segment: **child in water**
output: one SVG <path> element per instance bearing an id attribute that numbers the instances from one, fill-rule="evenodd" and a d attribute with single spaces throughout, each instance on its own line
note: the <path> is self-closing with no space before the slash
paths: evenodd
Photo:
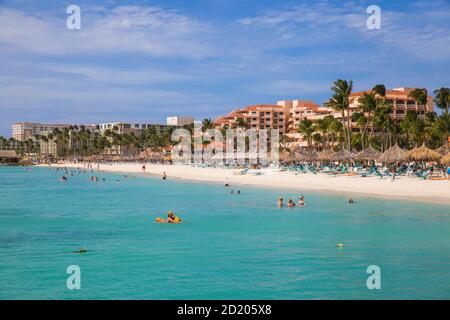
<path id="1" fill-rule="evenodd" d="M 287 205 L 288 208 L 291 208 L 295 207 L 295 204 L 293 200 L 291 199 L 289 199 Z"/>

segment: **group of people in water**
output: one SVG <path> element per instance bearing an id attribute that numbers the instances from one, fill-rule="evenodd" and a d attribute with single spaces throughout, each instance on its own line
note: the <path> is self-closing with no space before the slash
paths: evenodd
<path id="1" fill-rule="evenodd" d="M 61 168 L 56 167 L 54 170 L 58 172 L 58 171 L 62 171 L 65 173 L 59 179 L 60 182 L 65 182 L 69 181 L 69 176 L 74 177 L 75 175 L 86 174 L 87 170 L 85 169 L 78 168 L 75 170 L 68 170 L 68 168 L 67 167 Z M 90 169 L 89 171 L 91 174 L 89 181 L 96 182 L 102 181 L 106 181 L 106 178 L 101 178 L 101 179 L 97 176 L 93 175 L 94 171 L 94 169 Z M 119 183 L 119 181 L 117 178 L 116 182 Z M 49 169 L 52 170 L 52 168 Z M 97 171 L 100 172 L 102 171 Z"/>
<path id="2" fill-rule="evenodd" d="M 288 199 L 288 201 L 286 205 L 287 208 L 292 208 L 296 206 L 304 207 L 305 205 L 305 199 L 303 195 L 300 195 L 297 203 L 295 203 L 292 199 Z M 280 196 L 277 202 L 277 206 L 278 208 L 282 208 L 284 207 L 283 198 L 281 197 Z M 354 204 L 355 202 L 356 201 L 352 198 L 351 197 L 348 201 L 349 204 Z"/>
<path id="3" fill-rule="evenodd" d="M 300 195 L 298 200 L 296 204 L 292 199 L 288 199 L 286 206 L 288 208 L 292 208 L 296 206 L 304 207 L 305 205 L 305 199 L 303 195 Z M 279 208 L 283 208 L 284 206 L 283 198 L 281 197 L 280 196 L 277 202 L 277 207 Z"/>

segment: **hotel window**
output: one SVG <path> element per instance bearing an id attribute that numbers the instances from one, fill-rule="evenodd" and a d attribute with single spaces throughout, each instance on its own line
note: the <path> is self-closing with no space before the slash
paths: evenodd
<path id="1" fill-rule="evenodd" d="M 134 126 L 135 128 L 139 128 L 139 124 L 134 124 Z"/>

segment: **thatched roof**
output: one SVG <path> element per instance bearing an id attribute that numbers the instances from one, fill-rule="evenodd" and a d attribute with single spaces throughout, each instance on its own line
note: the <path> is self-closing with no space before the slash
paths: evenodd
<path id="1" fill-rule="evenodd" d="M 336 152 L 331 156 L 331 160 L 336 161 L 343 161 L 348 160 L 355 159 L 356 155 L 349 151 L 345 149 L 342 149 Z"/>
<path id="2" fill-rule="evenodd" d="M 16 152 L 17 151 L 11 150 L 0 150 L 0 158 L 11 159 L 15 159 L 19 158 L 19 157 Z"/>
<path id="3" fill-rule="evenodd" d="M 280 160 L 283 162 L 305 161 L 308 160 L 309 154 L 309 153 L 300 149 L 296 149 L 295 151 L 287 152 L 280 154 Z"/>
<path id="4" fill-rule="evenodd" d="M 164 158 L 162 154 L 158 152 L 152 151 L 151 149 L 147 149 L 143 151 L 138 155 L 139 160 L 140 159 L 151 160 L 163 160 Z"/>
<path id="5" fill-rule="evenodd" d="M 290 162 L 295 161 L 294 156 L 294 154 L 292 153 L 286 152 L 282 152 L 284 153 L 281 153 L 279 158 L 281 162 Z"/>
<path id="6" fill-rule="evenodd" d="M 395 145 L 384 152 L 378 159 L 380 162 L 389 163 L 401 161 L 405 160 L 407 152 L 398 146 L 398 144 L 395 144 Z"/>
<path id="7" fill-rule="evenodd" d="M 442 165 L 446 165 L 450 166 L 450 151 L 449 153 L 445 155 L 445 156 L 441 158 L 440 162 Z"/>
<path id="8" fill-rule="evenodd" d="M 369 146 L 369 147 L 362 151 L 357 154 L 356 159 L 361 160 L 374 160 L 380 157 L 382 154 L 381 152 Z"/>
<path id="9" fill-rule="evenodd" d="M 305 155 L 305 160 L 310 161 L 316 161 L 320 160 L 320 155 L 317 151 L 313 150 L 314 151 L 309 152 L 306 154 Z"/>
<path id="10" fill-rule="evenodd" d="M 332 150 L 325 150 L 319 153 L 319 160 L 323 161 L 327 161 L 332 159 L 331 158 L 334 153 L 334 151 Z"/>
<path id="11" fill-rule="evenodd" d="M 428 148 L 427 148 L 424 143 L 421 147 L 413 149 L 407 152 L 406 157 L 408 159 L 416 161 L 435 161 L 440 159 L 441 158 L 441 154 L 435 151 Z"/>
<path id="12" fill-rule="evenodd" d="M 435 150 L 437 152 L 443 156 L 447 155 L 450 151 L 450 147 L 449 149 L 448 145 L 445 145 Z"/>

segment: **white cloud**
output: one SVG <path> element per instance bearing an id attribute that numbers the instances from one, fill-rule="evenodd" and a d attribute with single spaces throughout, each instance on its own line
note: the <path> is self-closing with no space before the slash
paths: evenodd
<path id="1" fill-rule="evenodd" d="M 159 57 L 174 57 L 201 58 L 218 55 L 217 49 L 209 43 L 211 35 L 208 25 L 193 18 L 173 11 L 168 11 L 155 7 L 123 6 L 109 11 L 94 9 L 81 11 L 82 30 L 67 30 L 65 20 L 48 14 L 30 14 L 15 10 L 0 7 L 0 45 L 43 54 L 87 54 L 133 53 L 144 54 Z"/>
<path id="2" fill-rule="evenodd" d="M 287 10 L 269 11 L 257 16 L 244 18 L 239 21 L 243 26 L 255 28 L 262 28 L 269 34 L 276 33 L 286 40 L 301 45 L 302 40 L 306 45 L 312 42 L 329 41 L 330 47 L 344 43 L 351 45 L 349 42 L 357 43 L 363 41 L 385 52 L 395 52 L 421 60 L 450 60 L 450 27 L 448 21 L 449 4 L 441 2 L 437 5 L 428 5 L 422 1 L 414 4 L 419 10 L 397 12 L 386 10 L 381 5 L 381 30 L 369 30 L 366 26 L 367 15 L 365 6 L 355 3 L 351 5 L 338 7 L 327 2 L 320 2 L 310 5 L 302 5 Z M 437 19 L 445 12 L 447 19 L 443 20 Z"/>

